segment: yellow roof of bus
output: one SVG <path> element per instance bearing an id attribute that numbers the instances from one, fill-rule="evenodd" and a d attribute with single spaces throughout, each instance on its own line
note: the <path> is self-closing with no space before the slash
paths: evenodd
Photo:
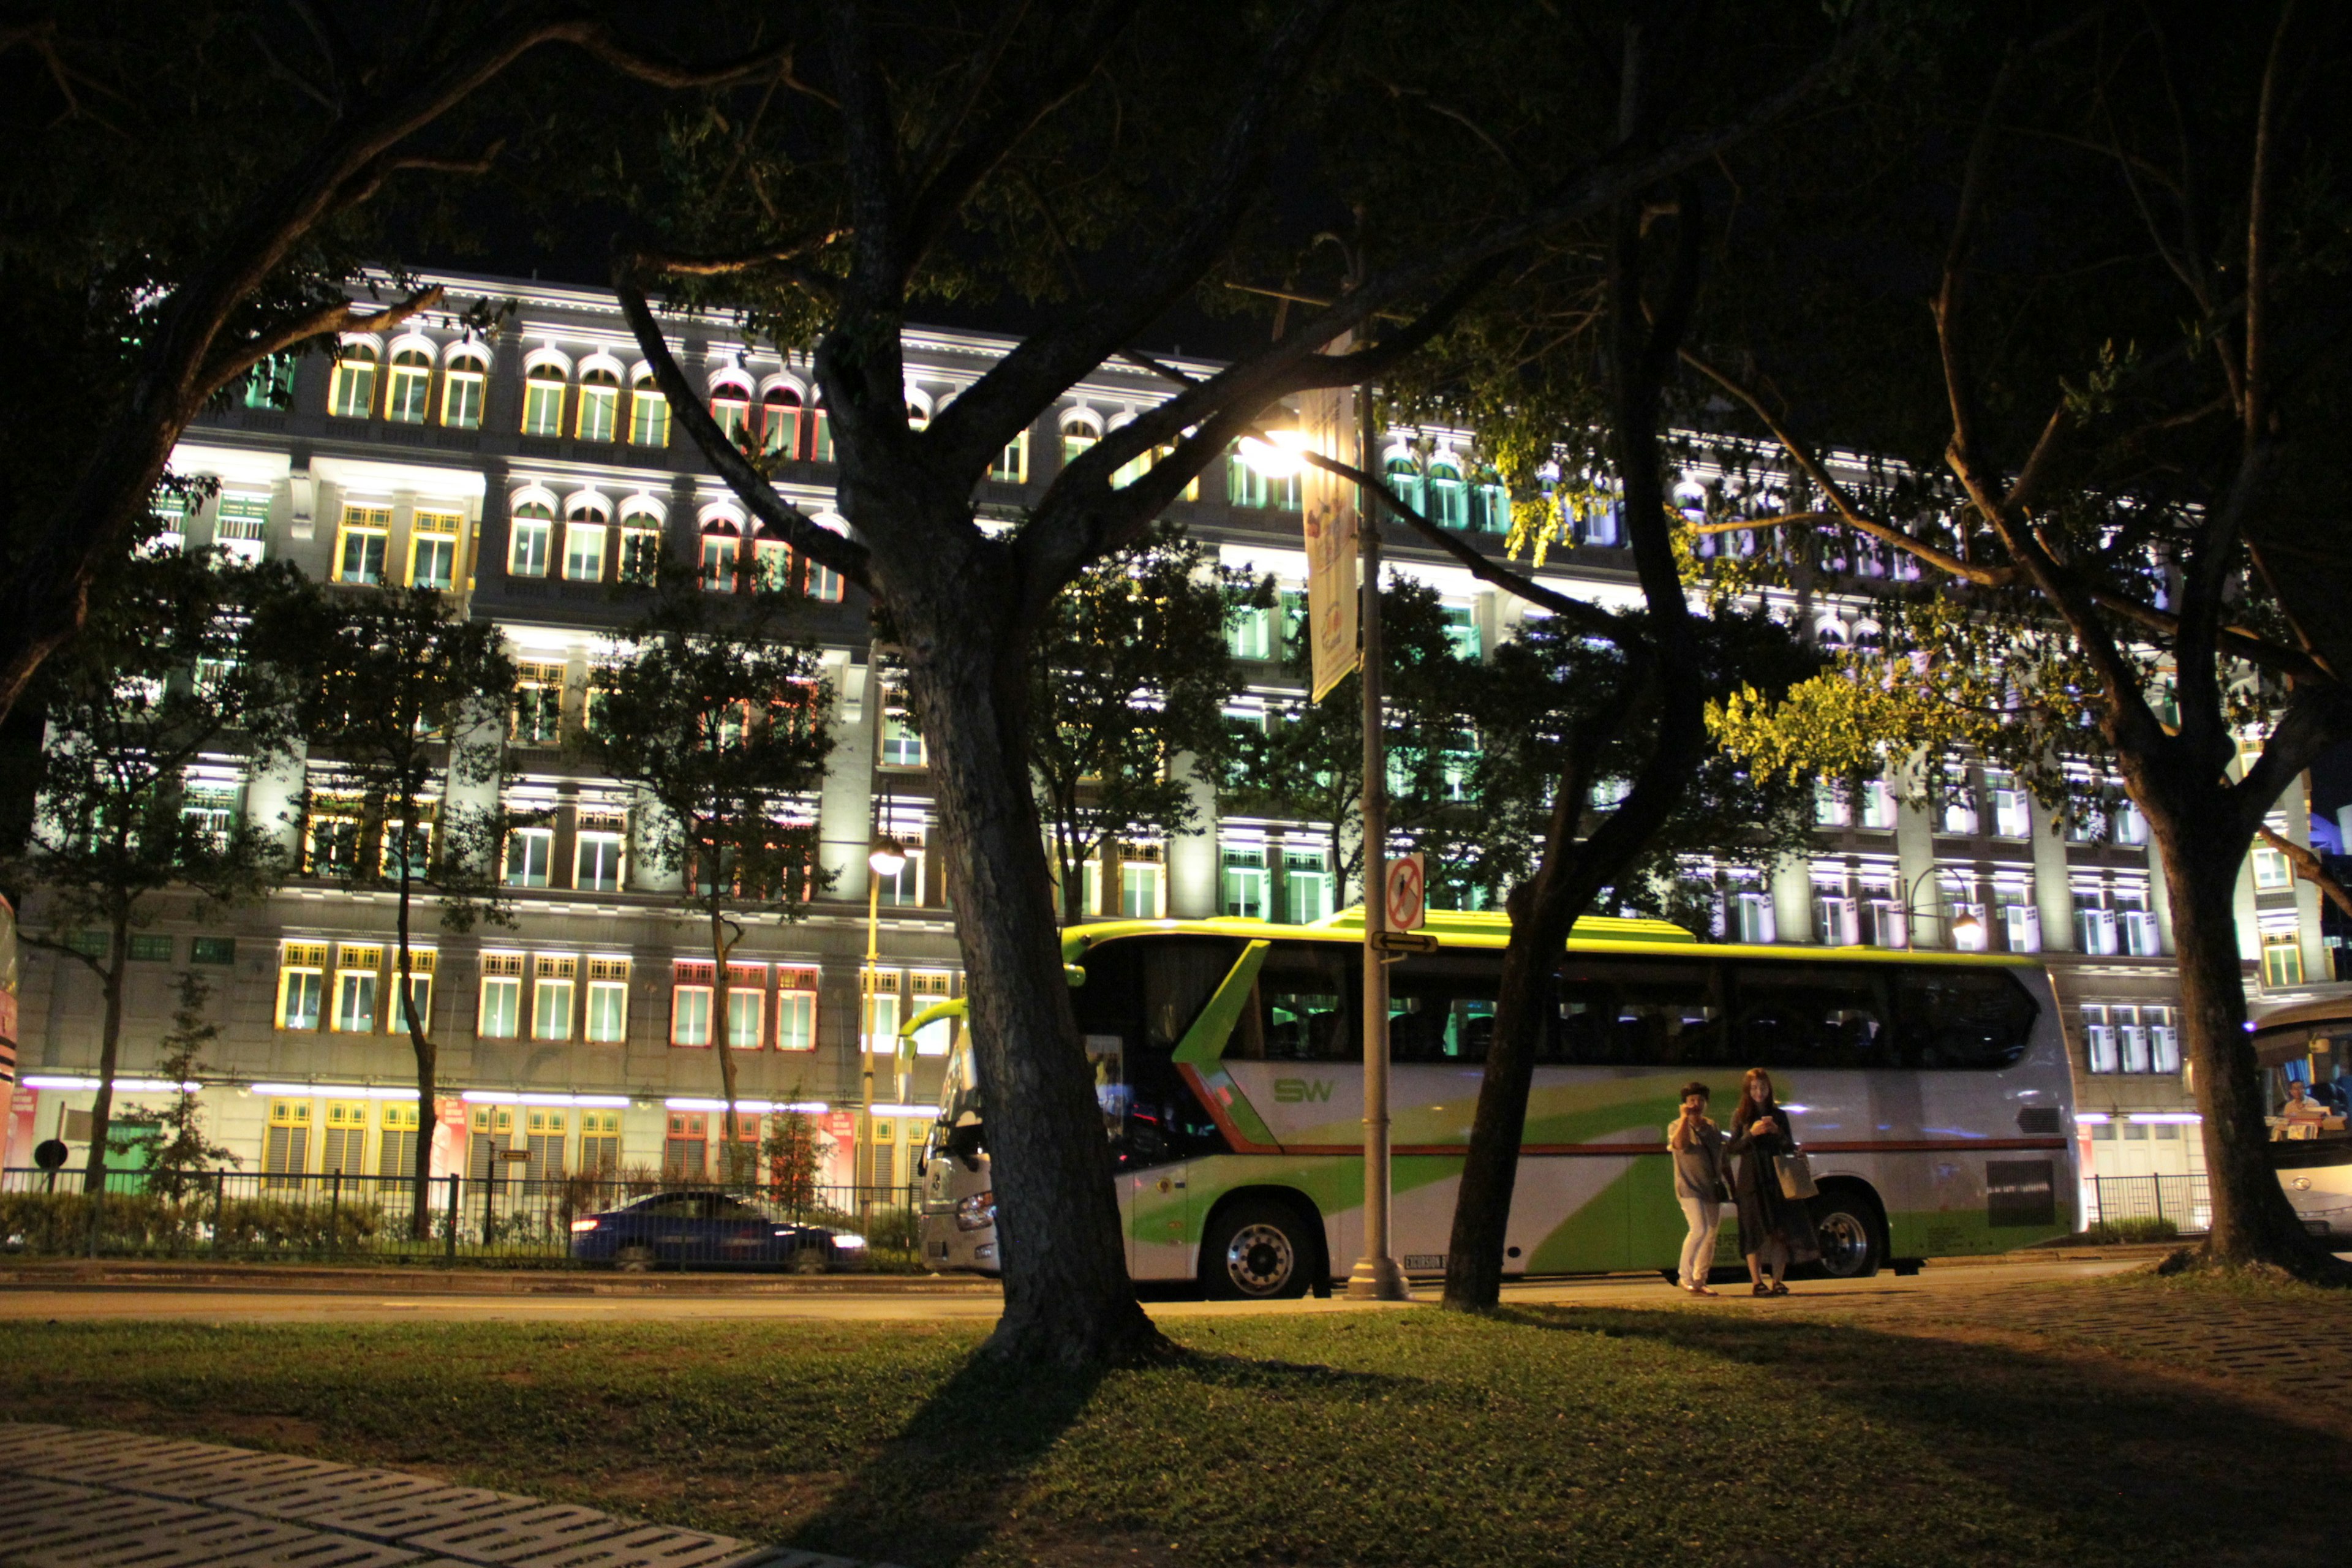
<path id="1" fill-rule="evenodd" d="M 1589 916 L 1576 921 L 1568 945 L 1578 952 L 1651 952 L 1662 947 L 1704 947 L 1710 955 L 1759 957 L 1800 962 L 1832 955 L 1842 960 L 1899 961 L 2035 967 L 2040 962 L 2031 955 L 1861 947 L 1701 942 L 1688 929 L 1661 920 Z M 1237 936 L 1247 939 L 1362 942 L 1363 910 L 1358 905 L 1318 922 L 1299 926 L 1243 917 L 1105 921 L 1067 928 L 1062 937 L 1065 963 L 1075 963 L 1094 942 L 1148 933 Z M 1499 949 L 1507 945 L 1511 927 L 1508 916 L 1500 912 L 1430 910 L 1421 930 L 1445 948 Z"/>

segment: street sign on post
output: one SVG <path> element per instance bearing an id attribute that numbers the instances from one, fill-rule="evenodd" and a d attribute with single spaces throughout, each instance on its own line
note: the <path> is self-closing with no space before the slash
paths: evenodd
<path id="1" fill-rule="evenodd" d="M 1300 473 L 1305 551 L 1307 554 L 1312 700 L 1319 701 L 1360 662 L 1359 599 L 1356 574 L 1358 549 L 1358 500 L 1356 485 L 1309 463 Z M 1302 395 L 1300 420 L 1306 448 L 1329 456 L 1351 454 L 1356 439 L 1355 395 L 1352 389 L 1329 389 Z"/>
<path id="2" fill-rule="evenodd" d="M 1391 931 L 1412 931 L 1423 925 L 1425 914 L 1425 864 L 1423 855 L 1417 851 L 1389 861 L 1385 879 L 1385 928 Z"/>

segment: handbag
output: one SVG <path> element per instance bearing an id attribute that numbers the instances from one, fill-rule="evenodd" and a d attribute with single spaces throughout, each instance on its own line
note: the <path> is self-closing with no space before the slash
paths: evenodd
<path id="1" fill-rule="evenodd" d="M 1811 1170 L 1809 1158 L 1801 1148 L 1789 1152 L 1773 1156 L 1773 1165 L 1783 1197 L 1792 1201 L 1811 1199 L 1818 1194 L 1818 1188 Z"/>

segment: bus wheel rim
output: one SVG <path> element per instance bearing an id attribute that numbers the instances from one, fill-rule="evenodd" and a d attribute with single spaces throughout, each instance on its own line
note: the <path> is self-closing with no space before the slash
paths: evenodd
<path id="1" fill-rule="evenodd" d="M 1295 1266 L 1295 1253 L 1289 1237 L 1277 1226 L 1255 1223 L 1238 1229 L 1227 1246 L 1225 1261 L 1228 1274 L 1237 1287 L 1255 1295 L 1276 1290 L 1289 1279 Z"/>
<path id="2" fill-rule="evenodd" d="M 1833 1274 L 1844 1275 L 1858 1269 L 1868 1255 L 1870 1240 L 1867 1229 L 1857 1216 L 1843 1211 L 1836 1211 L 1824 1217 L 1817 1228 L 1824 1267 Z"/>

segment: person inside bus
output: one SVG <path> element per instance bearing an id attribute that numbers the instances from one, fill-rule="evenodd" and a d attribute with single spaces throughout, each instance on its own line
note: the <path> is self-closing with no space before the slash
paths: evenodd
<path id="1" fill-rule="evenodd" d="M 2290 1128 L 2301 1124 L 2316 1124 L 2331 1114 L 2329 1108 L 2306 1094 L 2306 1085 L 2299 1079 L 2288 1079 L 2286 1086 L 2286 1098 L 2279 1112 Z"/>
<path id="2" fill-rule="evenodd" d="M 1739 1230 L 1755 1296 L 1789 1294 L 1783 1277 L 1792 1263 L 1809 1261 L 1820 1255 L 1808 1205 L 1783 1195 L 1774 1158 L 1795 1151 L 1796 1143 L 1785 1111 L 1777 1104 L 1769 1074 L 1756 1067 L 1745 1074 L 1738 1101 L 1728 1121 L 1727 1152 L 1740 1156 L 1733 1184 Z"/>
<path id="3" fill-rule="evenodd" d="M 1720 1219 L 1720 1206 L 1729 1196 L 1721 1130 L 1705 1115 L 1711 1090 L 1704 1082 L 1693 1080 L 1681 1089 L 1681 1115 L 1667 1130 L 1667 1142 L 1673 1157 L 1675 1195 L 1685 1215 L 1687 1233 L 1680 1258 L 1678 1281 L 1680 1288 L 1696 1296 L 1716 1296 L 1707 1284 Z"/>

